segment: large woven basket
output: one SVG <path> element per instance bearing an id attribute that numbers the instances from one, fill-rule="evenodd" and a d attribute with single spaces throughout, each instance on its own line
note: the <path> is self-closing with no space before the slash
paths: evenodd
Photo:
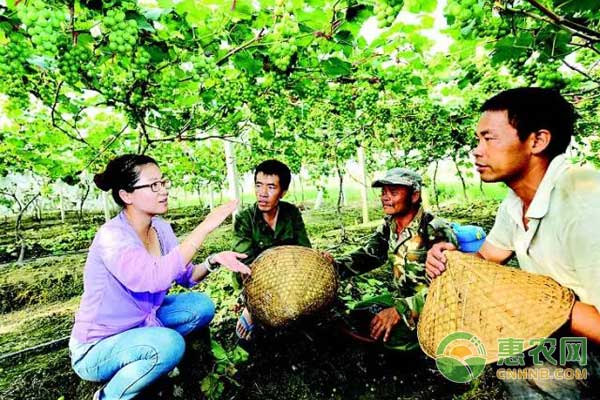
<path id="1" fill-rule="evenodd" d="M 445 253 L 447 260 L 447 270 L 431 283 L 425 305 L 419 319 L 417 331 L 419 342 L 423 352 L 436 359 L 438 346 L 447 335 L 461 331 L 474 335 L 483 343 L 486 353 L 486 364 L 498 361 L 498 339 L 515 338 L 524 341 L 523 351 L 533 347 L 532 339 L 543 339 L 548 337 L 564 324 L 569 317 L 575 299 L 571 290 L 561 286 L 551 278 L 500 265 L 486 261 L 474 256 L 455 251 Z"/>
<path id="2" fill-rule="evenodd" d="M 264 251 L 251 265 L 252 273 L 244 285 L 246 304 L 254 317 L 266 325 L 273 327 L 282 327 L 300 318 L 316 313 L 331 303 L 336 296 L 338 285 L 337 275 L 333 266 L 318 252 L 309 248 L 298 246 L 278 246 Z"/>

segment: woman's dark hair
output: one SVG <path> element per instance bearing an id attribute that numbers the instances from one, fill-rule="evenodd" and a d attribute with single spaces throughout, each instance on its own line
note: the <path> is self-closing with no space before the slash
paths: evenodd
<path id="1" fill-rule="evenodd" d="M 275 175 L 279 177 L 279 182 L 281 187 L 284 191 L 288 190 L 291 179 L 291 172 L 289 168 L 283 163 L 277 160 L 272 159 L 261 162 L 256 168 L 254 175 L 254 181 L 256 182 L 257 173 L 261 172 L 265 175 Z"/>
<path id="2" fill-rule="evenodd" d="M 562 97 L 557 90 L 532 87 L 523 87 L 504 91 L 487 100 L 480 108 L 480 112 L 491 111 L 507 111 L 509 124 L 515 128 L 521 141 L 525 141 L 530 134 L 541 129 L 545 129 L 551 132 L 551 139 L 545 153 L 550 160 L 557 155 L 565 152 L 574 133 L 574 127 L 577 116 L 573 106 Z"/>
<path id="3" fill-rule="evenodd" d="M 109 162 L 104 172 L 100 173 L 94 175 L 94 182 L 99 189 L 103 191 L 112 190 L 112 197 L 117 204 L 124 208 L 125 204 L 118 194 L 121 189 L 131 193 L 134 185 L 138 182 L 140 173 L 139 166 L 149 164 L 154 164 L 158 166 L 158 163 L 151 157 L 145 155 L 129 154 L 125 154 L 114 159 Z"/>

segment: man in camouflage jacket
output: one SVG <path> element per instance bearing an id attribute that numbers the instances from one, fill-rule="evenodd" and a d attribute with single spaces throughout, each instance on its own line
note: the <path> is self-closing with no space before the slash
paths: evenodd
<path id="1" fill-rule="evenodd" d="M 384 222 L 368 240 L 364 246 L 347 255 L 335 259 L 334 263 L 341 279 L 367 272 L 389 263 L 393 272 L 394 292 L 387 295 L 377 297 L 360 303 L 354 310 L 375 309 L 374 316 L 370 313 L 369 334 L 372 339 L 377 340 L 382 339 L 387 346 L 404 350 L 415 348 L 417 344 L 414 330 L 415 320 L 422 308 L 427 290 L 427 283 L 424 265 L 428 249 L 435 243 L 448 241 L 456 243 L 456 238 L 449 223 L 434 216 L 424 210 L 421 204 L 421 194 L 422 180 L 420 175 L 413 171 L 403 168 L 395 168 L 386 172 L 384 177 L 373 182 L 372 187 L 382 187 L 381 200 L 385 217 Z"/>

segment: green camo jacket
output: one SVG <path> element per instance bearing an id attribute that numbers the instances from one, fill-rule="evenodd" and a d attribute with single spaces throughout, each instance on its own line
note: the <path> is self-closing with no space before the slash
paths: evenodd
<path id="1" fill-rule="evenodd" d="M 341 257 L 335 260 L 335 265 L 342 279 L 370 271 L 388 263 L 392 269 L 396 291 L 391 297 L 393 304 L 405 320 L 409 319 L 411 311 L 418 314 L 422 309 L 428 285 L 424 265 L 428 249 L 434 244 L 440 242 L 450 242 L 456 244 L 456 237 L 449 223 L 426 212 L 421 208 L 411 223 L 400 234 L 396 233 L 396 223 L 392 216 L 386 216 L 383 224 L 379 226 L 364 246 L 347 255 Z"/>

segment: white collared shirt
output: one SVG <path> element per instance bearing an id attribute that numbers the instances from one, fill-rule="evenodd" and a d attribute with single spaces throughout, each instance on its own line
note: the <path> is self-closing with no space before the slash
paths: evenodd
<path id="1" fill-rule="evenodd" d="M 564 286 L 572 289 L 582 302 L 594 305 L 600 311 L 600 171 L 571 165 L 562 154 L 552 160 L 536 192 L 533 200 L 526 214 L 529 222 L 526 230 L 523 221 L 523 204 L 520 198 L 511 190 L 500 206 L 494 225 L 486 240 L 495 247 L 515 252 L 521 268 L 526 271 L 549 276 Z"/>

